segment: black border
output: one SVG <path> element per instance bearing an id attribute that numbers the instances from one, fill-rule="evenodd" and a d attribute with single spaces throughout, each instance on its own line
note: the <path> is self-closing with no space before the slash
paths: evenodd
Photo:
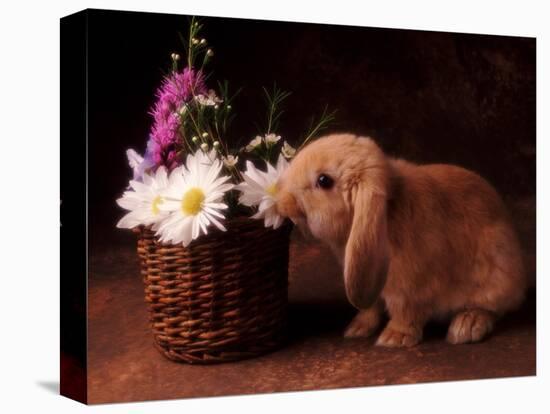
<path id="1" fill-rule="evenodd" d="M 87 101 L 88 11 L 85 10 L 60 19 L 60 83 L 61 187 L 61 223 L 60 238 L 61 242 L 60 309 L 60 394 L 83 403 L 87 403 L 87 261 L 88 254 L 87 227 L 88 200 L 87 161 Z"/>

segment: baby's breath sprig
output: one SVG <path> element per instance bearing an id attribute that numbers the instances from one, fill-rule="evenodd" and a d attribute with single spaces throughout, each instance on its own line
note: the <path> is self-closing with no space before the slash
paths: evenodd
<path id="1" fill-rule="evenodd" d="M 188 67 L 194 67 L 194 65 L 197 53 L 201 47 L 200 40 L 197 38 L 203 26 L 193 15 L 191 22 L 187 42 L 187 61 Z"/>
<path id="2" fill-rule="evenodd" d="M 219 91 L 223 104 L 217 108 L 215 108 L 215 112 L 216 128 L 219 129 L 218 135 L 222 134 L 225 136 L 227 133 L 230 125 L 236 116 L 235 112 L 232 109 L 232 103 L 242 90 L 242 88 L 237 89 L 234 93 L 230 94 L 229 89 L 229 82 L 226 80 L 222 82 L 218 82 Z"/>
<path id="3" fill-rule="evenodd" d="M 201 66 L 201 70 L 203 68 L 214 55 L 214 53 L 212 49 L 210 48 L 208 48 L 204 54 L 203 59 Z M 201 39 L 204 40 L 206 39 Z"/>
<path id="4" fill-rule="evenodd" d="M 318 120 L 315 120 L 315 116 L 310 119 L 309 127 L 297 150 L 298 151 L 306 145 L 310 140 L 321 132 L 328 128 L 329 125 L 334 122 L 336 113 L 336 109 L 330 112 L 328 110 L 328 106 L 325 106 Z"/>
<path id="5" fill-rule="evenodd" d="M 196 68 L 202 70 L 208 61 L 213 55 L 212 49 L 208 47 L 208 43 L 207 39 L 200 37 L 200 33 L 203 28 L 203 24 L 197 18 L 193 16 L 190 22 L 188 35 L 185 37 L 180 33 L 178 33 L 187 55 L 187 66 Z M 195 66 L 196 61 L 202 52 L 203 56 L 202 62 L 199 67 Z"/>
<path id="6" fill-rule="evenodd" d="M 280 118 L 284 111 L 280 108 L 283 101 L 291 95 L 291 92 L 284 91 L 278 88 L 274 82 L 273 88 L 271 92 L 264 87 L 263 89 L 264 95 L 268 109 L 267 129 L 266 130 L 268 135 L 274 131 L 278 130 Z"/>
<path id="7" fill-rule="evenodd" d="M 177 72 L 178 68 L 178 62 L 180 59 L 180 55 L 177 53 L 173 53 L 171 54 L 172 66 L 172 70 L 173 72 Z"/>

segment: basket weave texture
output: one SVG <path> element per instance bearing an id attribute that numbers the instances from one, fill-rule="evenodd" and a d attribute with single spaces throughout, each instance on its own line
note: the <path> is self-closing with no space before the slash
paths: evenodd
<path id="1" fill-rule="evenodd" d="M 145 285 L 145 298 L 149 308 L 150 322 L 156 346 L 169 359 L 181 362 L 204 364 L 237 360 L 259 355 L 280 347 L 285 339 L 287 304 L 289 236 L 290 226 L 286 225 L 276 230 L 264 228 L 262 221 L 246 218 L 236 218 L 225 221 L 227 232 L 212 230 L 198 238 L 185 248 L 180 245 L 166 245 L 159 243 L 153 232 L 146 228 L 136 229 L 142 277 Z"/>

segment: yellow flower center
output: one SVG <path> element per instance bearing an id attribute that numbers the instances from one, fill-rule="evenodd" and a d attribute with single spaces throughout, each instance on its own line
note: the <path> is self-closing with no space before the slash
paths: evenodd
<path id="1" fill-rule="evenodd" d="M 153 200 L 151 208 L 152 210 L 153 215 L 158 215 L 160 211 L 158 206 L 164 202 L 163 198 L 160 196 L 156 196 Z"/>
<path id="2" fill-rule="evenodd" d="M 197 215 L 201 210 L 203 202 L 205 198 L 204 192 L 199 188 L 194 187 L 188 190 L 184 195 L 181 202 L 181 208 L 182 212 L 186 215 Z"/>
<path id="3" fill-rule="evenodd" d="M 266 193 L 271 196 L 274 197 L 276 195 L 277 191 L 276 185 L 277 184 L 273 183 L 265 189 Z"/>

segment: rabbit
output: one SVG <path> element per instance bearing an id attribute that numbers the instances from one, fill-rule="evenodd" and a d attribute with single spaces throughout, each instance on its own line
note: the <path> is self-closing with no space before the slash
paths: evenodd
<path id="1" fill-rule="evenodd" d="M 346 296 L 351 304 L 359 310 L 345 331 L 344 337 L 369 337 L 377 331 L 386 310 L 389 321 L 376 340 L 376 345 L 391 347 L 413 346 L 421 342 L 424 325 L 430 320 L 450 320 L 446 341 L 457 344 L 481 341 L 492 331 L 497 317 L 521 305 L 527 286 L 518 240 L 502 200 L 490 184 L 474 172 L 456 166 L 443 164 L 421 165 L 387 157 L 371 138 L 345 134 L 333 134 L 315 140 L 299 151 L 277 183 L 275 207 L 279 215 L 289 218 L 316 238 L 328 244 L 342 265 Z"/>

